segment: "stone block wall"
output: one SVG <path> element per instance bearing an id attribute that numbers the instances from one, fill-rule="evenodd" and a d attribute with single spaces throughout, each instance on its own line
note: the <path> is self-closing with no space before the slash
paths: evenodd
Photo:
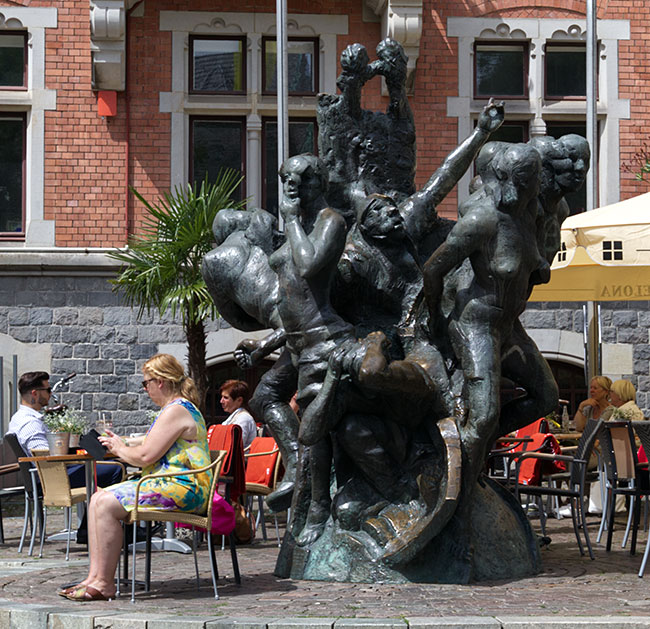
<path id="1" fill-rule="evenodd" d="M 121 434 L 140 430 L 149 424 L 147 410 L 156 408 L 142 389 L 141 365 L 158 350 L 161 343 L 185 343 L 185 336 L 179 321 L 147 313 L 138 320 L 137 310 L 124 305 L 118 295 L 112 292 L 107 278 L 61 277 L 16 277 L 4 277 L 0 294 L 0 334 L 5 334 L 20 342 L 34 344 L 49 344 L 51 351 L 51 384 L 74 371 L 78 376 L 62 389 L 62 401 L 70 407 L 81 410 L 91 424 L 99 417 L 99 413 L 107 412 Z M 20 363 L 19 372 L 29 371 L 31 365 Z M 0 341 L 0 351 L 6 361 L 10 359 Z"/>

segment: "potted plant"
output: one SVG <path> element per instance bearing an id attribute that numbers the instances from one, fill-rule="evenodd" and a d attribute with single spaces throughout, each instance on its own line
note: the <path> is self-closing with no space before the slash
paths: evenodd
<path id="1" fill-rule="evenodd" d="M 66 407 L 54 413 L 45 413 L 43 417 L 44 422 L 49 431 L 47 435 L 50 450 L 50 454 L 67 454 L 70 446 L 74 447 L 78 446 L 80 436 L 85 430 L 85 421 L 78 411 Z M 74 434 L 74 438 L 70 437 Z"/>
<path id="2" fill-rule="evenodd" d="M 72 409 L 65 409 L 62 419 L 62 424 L 70 434 L 70 438 L 69 447 L 78 447 L 80 438 L 87 430 L 87 426 L 86 421 L 79 411 Z"/>

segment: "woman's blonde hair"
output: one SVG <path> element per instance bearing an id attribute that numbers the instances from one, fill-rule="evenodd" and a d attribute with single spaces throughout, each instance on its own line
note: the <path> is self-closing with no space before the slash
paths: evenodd
<path id="1" fill-rule="evenodd" d="M 611 390 L 612 385 L 612 381 L 609 377 L 600 375 L 601 376 L 594 376 L 590 382 L 596 382 L 600 387 L 604 389 L 608 392 Z"/>
<path id="2" fill-rule="evenodd" d="M 175 357 L 169 354 L 156 354 L 145 362 L 142 368 L 142 371 L 153 377 L 167 381 L 171 383 L 175 392 L 192 402 L 198 408 L 200 401 L 198 391 L 194 382 L 191 378 L 185 375 L 184 368 Z"/>
<path id="3" fill-rule="evenodd" d="M 636 396 L 636 390 L 634 386 L 630 381 L 624 379 L 620 379 L 611 384 L 611 391 L 617 394 L 620 399 L 625 403 L 626 402 L 635 400 Z"/>

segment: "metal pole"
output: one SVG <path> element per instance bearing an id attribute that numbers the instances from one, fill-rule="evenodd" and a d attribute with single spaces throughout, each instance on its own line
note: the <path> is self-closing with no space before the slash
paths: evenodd
<path id="1" fill-rule="evenodd" d="M 591 163 L 586 182 L 587 188 L 587 210 L 591 210 L 598 206 L 598 132 L 597 109 L 597 86 L 598 82 L 597 67 L 597 31 L 596 0 L 587 0 L 586 7 L 586 101 L 587 108 L 586 115 L 586 128 L 587 138 L 591 151 Z"/>
<path id="2" fill-rule="evenodd" d="M 586 0 L 586 133 L 591 152 L 591 162 L 586 181 L 586 210 L 593 210 L 598 204 L 598 127 L 597 112 L 598 80 L 597 65 L 598 51 L 597 28 L 597 11 L 596 0 Z M 591 302 L 587 310 L 589 318 L 589 328 L 588 369 L 589 379 L 602 373 L 602 354 L 600 324 L 600 305 L 595 302 Z"/>
<path id="3" fill-rule="evenodd" d="M 15 353 L 12 358 L 12 367 L 13 389 L 11 399 L 11 414 L 15 413 L 18 409 L 18 358 Z"/>
<path id="4" fill-rule="evenodd" d="M 278 136 L 277 140 L 278 156 L 278 167 L 282 164 L 288 156 L 289 127 L 288 122 L 288 63 L 287 10 L 287 0 L 276 0 L 276 36 L 277 58 L 277 122 Z M 278 176 L 278 203 L 282 196 L 282 184 Z M 283 229 L 283 221 L 280 214 L 279 219 L 279 227 Z"/>

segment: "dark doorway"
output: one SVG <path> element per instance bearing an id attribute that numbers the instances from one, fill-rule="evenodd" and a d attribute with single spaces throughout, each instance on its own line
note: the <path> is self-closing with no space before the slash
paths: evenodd
<path id="1" fill-rule="evenodd" d="M 568 410 L 569 414 L 572 418 L 580 403 L 588 397 L 588 388 L 585 381 L 584 371 L 582 367 L 555 360 L 547 360 L 552 371 L 559 388 L 559 398 L 569 401 Z M 561 407 L 558 411 L 560 413 Z"/>

